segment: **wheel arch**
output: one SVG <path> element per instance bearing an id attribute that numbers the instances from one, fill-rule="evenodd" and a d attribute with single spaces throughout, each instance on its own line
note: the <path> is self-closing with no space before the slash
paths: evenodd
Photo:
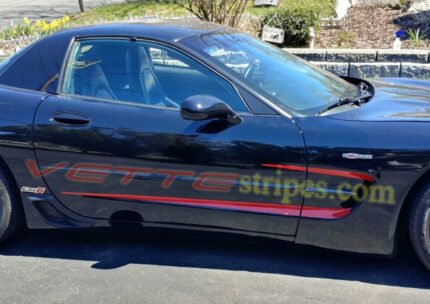
<path id="1" fill-rule="evenodd" d="M 430 168 L 418 178 L 409 190 L 406 195 L 403 201 L 402 200 L 402 205 L 399 214 L 396 225 L 396 247 L 398 247 L 399 243 L 409 242 L 410 240 L 408 229 L 408 223 L 409 213 L 413 205 L 415 196 L 419 193 L 427 182 L 430 181 Z"/>
<path id="2" fill-rule="evenodd" d="M 2 155 L 0 153 L 0 170 L 3 170 L 3 173 L 7 175 L 7 177 L 11 179 L 11 183 L 19 197 L 19 192 L 20 194 L 19 188 L 16 177 L 14 175 L 10 167 L 4 159 Z M 22 200 L 20 197 L 20 203 L 22 204 Z"/>

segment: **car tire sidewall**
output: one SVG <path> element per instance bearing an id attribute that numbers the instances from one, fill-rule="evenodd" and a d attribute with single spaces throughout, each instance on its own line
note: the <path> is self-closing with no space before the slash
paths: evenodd
<path id="1" fill-rule="evenodd" d="M 416 253 L 425 266 L 430 270 L 430 183 L 427 183 L 423 188 L 423 190 L 418 194 L 410 212 L 409 221 L 409 231 L 412 243 Z"/>
<path id="2" fill-rule="evenodd" d="M 21 211 L 19 195 L 13 185 L 11 179 L 6 176 L 1 169 L 0 174 L 0 242 L 4 241 L 15 232 L 17 231 L 20 226 Z"/>
<path id="3" fill-rule="evenodd" d="M 10 224 L 10 217 L 11 211 L 10 198 L 2 181 L 0 181 L 0 240 L 2 240 L 2 237 L 6 232 Z"/>

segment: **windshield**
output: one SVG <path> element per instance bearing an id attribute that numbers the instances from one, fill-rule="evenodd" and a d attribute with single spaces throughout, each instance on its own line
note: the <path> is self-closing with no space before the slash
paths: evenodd
<path id="1" fill-rule="evenodd" d="M 207 57 L 208 55 L 239 75 L 247 83 L 261 91 L 276 102 L 286 107 L 305 114 L 315 113 L 319 110 L 344 98 L 357 96 L 358 92 L 357 87 L 334 75 L 318 68 L 295 56 L 280 49 L 241 33 L 212 33 L 185 39 L 181 42 Z"/>

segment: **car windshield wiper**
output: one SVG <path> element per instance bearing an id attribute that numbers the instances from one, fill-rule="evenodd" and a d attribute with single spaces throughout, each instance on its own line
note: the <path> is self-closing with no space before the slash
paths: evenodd
<path id="1" fill-rule="evenodd" d="M 344 98 L 333 104 L 332 104 L 318 112 L 318 116 L 326 112 L 338 107 L 346 105 L 352 105 L 361 106 L 361 104 L 365 103 L 369 97 L 372 97 L 372 95 L 368 90 L 368 86 L 364 82 L 360 82 L 359 87 L 360 94 L 358 97 L 354 98 Z"/>

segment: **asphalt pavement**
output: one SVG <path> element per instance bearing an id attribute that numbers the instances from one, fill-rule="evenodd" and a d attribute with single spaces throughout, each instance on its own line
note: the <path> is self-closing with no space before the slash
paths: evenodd
<path id="1" fill-rule="evenodd" d="M 0 246 L 0 303 L 149 303 L 153 304 L 162 303 L 295 303 L 390 303 L 429 303 L 430 293 L 430 275 L 417 260 L 410 249 L 403 250 L 399 257 L 391 259 L 343 253 L 303 246 L 295 246 L 281 241 L 222 234 L 143 228 L 138 231 L 128 232 L 114 230 L 56 231 L 32 231 L 28 235 Z"/>
<path id="2" fill-rule="evenodd" d="M 394 259 L 348 254 L 304 246 L 296 246 L 280 241 L 222 234 L 143 228 L 136 231 L 119 231 L 110 229 L 75 231 L 32 231 L 21 237 L 0 245 L 0 303 L 44 303 L 148 303 L 152 304 L 165 303 L 244 303 L 248 304 L 257 303 L 376 303 L 381 304 L 430 303 L 430 274 L 419 262 L 410 248 L 402 248 L 400 256 Z M 77 0 L 0 0 L 0 28 L 25 17 L 51 19 L 79 11 Z M 86 0 L 87 8 L 120 0 Z"/>
<path id="3" fill-rule="evenodd" d="M 61 17 L 67 14 L 79 13 L 79 7 L 78 0 L 0 0 L 0 29 L 1 29 L 9 25 L 13 22 L 20 22 L 25 17 L 35 20 L 41 19 L 50 20 Z M 84 0 L 84 3 L 87 8 L 113 3 L 124 2 L 124 0 Z"/>

